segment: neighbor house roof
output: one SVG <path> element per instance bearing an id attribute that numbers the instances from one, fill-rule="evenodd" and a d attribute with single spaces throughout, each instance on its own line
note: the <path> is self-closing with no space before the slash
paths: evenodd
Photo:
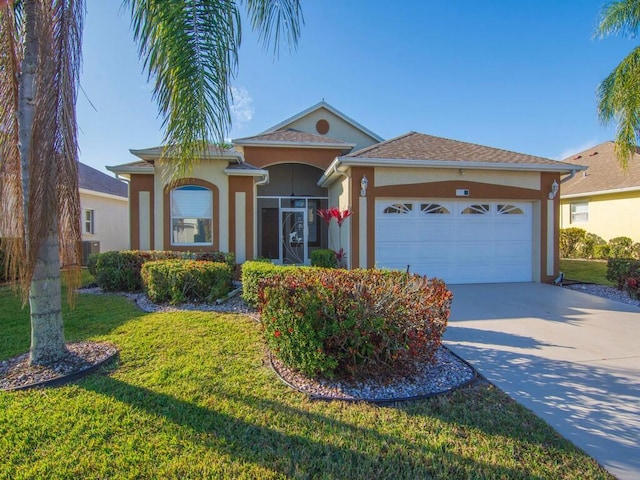
<path id="1" fill-rule="evenodd" d="M 89 166 L 79 162 L 78 162 L 79 188 L 96 192 L 128 198 L 128 188 L 125 183 L 99 171 Z"/>
<path id="2" fill-rule="evenodd" d="M 383 140 L 381 137 L 346 115 L 331 105 L 324 101 L 324 98 L 322 101 L 279 123 L 266 130 L 264 133 L 268 133 L 281 130 L 300 119 L 316 111 L 316 110 L 325 109 L 343 120 L 374 140 L 378 142 Z"/>
<path id="3" fill-rule="evenodd" d="M 356 145 L 328 137 L 304 132 L 294 129 L 289 128 L 287 129 L 279 130 L 250 137 L 239 138 L 234 140 L 234 144 L 245 146 L 293 147 L 320 148 L 337 148 L 348 151 Z"/>
<path id="4" fill-rule="evenodd" d="M 614 150 L 615 146 L 614 142 L 609 141 L 596 146 L 567 158 L 563 161 L 570 164 L 579 164 L 587 166 L 588 170 L 571 178 L 561 185 L 560 194 L 562 198 L 568 198 L 587 195 L 594 195 L 636 190 L 640 190 L 640 152 L 637 152 L 629 162 L 626 171 L 621 167 Z"/>
<path id="5" fill-rule="evenodd" d="M 572 165 L 542 157 L 533 156 L 491 147 L 413 132 L 365 148 L 334 160 L 318 183 L 322 185 L 338 174 L 338 169 L 342 166 L 377 166 L 400 167 L 448 168 L 537 171 L 568 173 L 586 168 L 579 165 Z"/>

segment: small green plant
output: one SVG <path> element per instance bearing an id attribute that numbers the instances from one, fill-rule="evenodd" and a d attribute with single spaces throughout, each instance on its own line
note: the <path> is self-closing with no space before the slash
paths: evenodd
<path id="1" fill-rule="evenodd" d="M 610 258 L 633 258 L 633 252 L 632 248 L 633 244 L 633 240 L 628 237 L 620 236 L 622 237 L 616 237 L 609 240 L 609 244 L 610 248 L 609 255 Z"/>
<path id="2" fill-rule="evenodd" d="M 573 227 L 559 230 L 559 249 L 561 258 L 576 258 L 580 256 L 582 245 L 584 244 L 587 233 L 584 229 Z"/>
<path id="3" fill-rule="evenodd" d="M 610 247 L 607 243 L 603 245 L 595 245 L 593 251 L 593 257 L 596 259 L 608 259 L 609 257 Z"/>
<path id="4" fill-rule="evenodd" d="M 336 254 L 337 253 L 330 249 L 319 249 L 311 252 L 311 265 L 316 267 L 329 268 L 337 268 L 338 262 Z"/>
<path id="5" fill-rule="evenodd" d="M 586 232 L 583 242 L 580 246 L 579 251 L 579 257 L 589 259 L 596 258 L 596 247 L 600 247 L 606 245 L 607 243 L 604 239 L 597 235 L 589 232 Z"/>
<path id="6" fill-rule="evenodd" d="M 447 323 L 452 296 L 442 281 L 396 271 L 315 269 L 292 269 L 263 279 L 260 283 L 259 302 L 265 339 L 270 351 L 286 365 L 311 376 L 340 376 L 350 378 L 388 373 L 393 369 L 410 370 L 416 357 L 428 362 L 438 349 Z"/>
<path id="7" fill-rule="evenodd" d="M 190 260 L 161 260 L 147 262 L 142 266 L 141 275 L 145 291 L 151 301 L 158 303 L 168 302 L 172 304 L 177 304 L 189 301 L 194 302 L 210 302 L 222 297 L 229 292 L 232 284 L 232 269 L 227 263 Z"/>
<path id="8" fill-rule="evenodd" d="M 97 262 L 100 254 L 98 253 L 93 253 L 88 256 L 87 263 L 87 269 L 89 273 L 95 277 L 97 272 Z"/>
<path id="9" fill-rule="evenodd" d="M 118 291 L 133 292 L 141 290 L 142 286 L 142 282 L 140 276 L 140 270 L 145 260 L 138 252 L 132 251 L 125 251 L 123 252 L 113 251 L 98 254 L 95 269 L 95 275 L 96 281 L 99 287 L 106 291 Z"/>

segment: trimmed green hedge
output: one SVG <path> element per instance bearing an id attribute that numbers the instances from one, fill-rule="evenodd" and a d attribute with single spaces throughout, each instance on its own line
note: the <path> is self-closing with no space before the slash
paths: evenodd
<path id="1" fill-rule="evenodd" d="M 233 271 L 227 263 L 189 260 L 160 260 L 146 262 L 141 268 L 141 276 L 145 291 L 150 300 L 156 303 L 168 302 L 172 304 L 177 304 L 185 302 L 211 302 L 228 294 L 231 288 Z"/>
<path id="2" fill-rule="evenodd" d="M 418 357 L 422 363 L 431 359 L 441 344 L 441 338 L 447 325 L 452 295 L 442 281 L 396 271 L 323 269 L 298 269 L 285 270 L 265 277 L 260 283 L 259 303 L 265 340 L 272 354 L 286 365 L 310 376 L 356 378 L 402 370 L 411 371 Z"/>
<path id="3" fill-rule="evenodd" d="M 303 267 L 275 265 L 269 261 L 259 260 L 245 262 L 242 266 L 241 278 L 243 291 L 242 296 L 247 303 L 254 308 L 258 306 L 258 296 L 259 282 L 266 277 L 292 269 L 297 268 L 303 268 Z"/>
<path id="4" fill-rule="evenodd" d="M 336 252 L 330 249 L 319 249 L 311 252 L 311 265 L 316 267 L 331 268 L 337 268 L 338 264 Z"/>
<path id="5" fill-rule="evenodd" d="M 141 268 L 145 260 L 137 252 L 131 251 L 111 251 L 98 254 L 95 267 L 95 275 L 96 281 L 99 287 L 106 291 L 117 291 L 134 292 L 142 289 L 142 283 L 140 275 Z"/>
<path id="6" fill-rule="evenodd" d="M 107 291 L 124 291 L 131 292 L 140 291 L 143 287 L 141 275 L 142 265 L 149 261 L 168 260 L 183 260 L 210 261 L 218 263 L 225 263 L 233 271 L 235 264 L 235 258 L 232 253 L 218 252 L 186 252 L 164 251 L 112 251 L 95 254 L 95 259 L 90 255 L 88 268 L 90 272 L 94 274 L 98 286 Z M 90 271 L 95 269 L 95 273 Z"/>

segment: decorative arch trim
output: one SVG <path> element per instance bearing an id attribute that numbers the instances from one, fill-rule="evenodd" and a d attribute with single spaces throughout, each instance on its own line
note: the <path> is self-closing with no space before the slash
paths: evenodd
<path id="1" fill-rule="evenodd" d="M 163 195 L 163 232 L 164 246 L 165 250 L 180 251 L 218 251 L 220 243 L 220 219 L 221 215 L 220 211 L 219 190 L 216 185 L 201 179 L 193 178 L 184 178 L 173 182 L 164 188 Z M 187 246 L 177 245 L 171 245 L 171 198 L 170 194 L 173 189 L 188 185 L 198 186 L 209 189 L 212 193 L 212 208 L 213 216 L 212 223 L 213 241 L 212 245 L 191 245 Z"/>

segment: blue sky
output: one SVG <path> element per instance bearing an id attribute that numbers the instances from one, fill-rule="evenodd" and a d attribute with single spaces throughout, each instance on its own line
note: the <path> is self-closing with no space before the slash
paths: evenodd
<path id="1" fill-rule="evenodd" d="M 297 51 L 282 53 L 278 59 L 262 49 L 245 22 L 238 74 L 232 85 L 236 91 L 231 139 L 256 134 L 324 99 L 336 108 L 386 139 L 411 131 L 435 135 L 557 159 L 613 138 L 615 128 L 602 126 L 596 117 L 596 86 L 635 45 L 632 41 L 619 38 L 593 39 L 593 32 L 604 0 L 541 0 L 524 2 L 461 0 L 357 0 L 302 0 L 305 23 Z M 84 60 L 78 104 L 81 161 L 104 171 L 104 167 L 136 160 L 127 150 L 155 146 L 162 142 L 161 123 L 131 35 L 128 11 L 121 9 L 119 0 L 88 0 L 83 49 Z"/>

